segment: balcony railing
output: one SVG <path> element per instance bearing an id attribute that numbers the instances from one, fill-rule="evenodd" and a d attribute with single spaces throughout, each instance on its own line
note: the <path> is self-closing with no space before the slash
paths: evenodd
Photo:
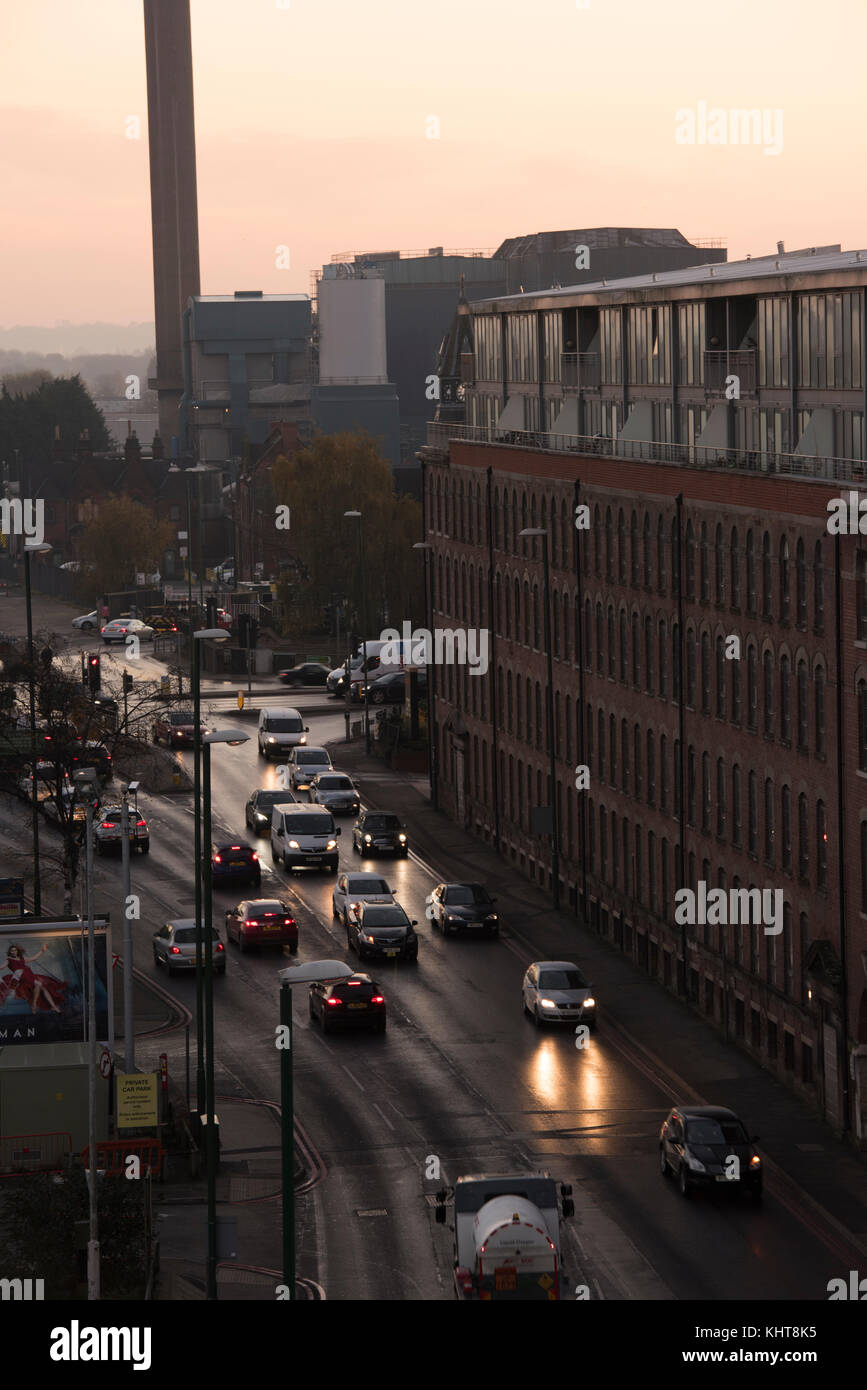
<path id="1" fill-rule="evenodd" d="M 601 456 L 705 469 L 726 469 L 739 472 L 793 475 L 806 478 L 867 484 L 867 461 L 805 455 L 735 450 L 649 441 L 613 439 L 601 436 L 564 435 L 537 431 L 511 430 L 499 436 L 497 426 L 482 425 L 476 426 L 452 424 L 448 422 L 430 422 L 427 426 L 427 448 L 447 454 L 450 441 L 475 443 L 576 454 L 586 457 Z"/>
<path id="2" fill-rule="evenodd" d="M 600 384 L 600 367 L 599 354 L 583 352 L 561 353 L 561 382 L 563 386 L 577 389 L 598 388 Z"/>
<path id="3" fill-rule="evenodd" d="M 728 352 L 716 350 L 704 352 L 705 387 L 709 392 L 723 393 L 727 386 L 727 379 L 733 376 L 738 378 L 738 395 L 755 393 L 756 387 L 756 352 L 753 348 Z"/>

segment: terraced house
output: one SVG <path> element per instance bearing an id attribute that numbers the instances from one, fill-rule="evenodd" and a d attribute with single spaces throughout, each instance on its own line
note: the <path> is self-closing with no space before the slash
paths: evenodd
<path id="1" fill-rule="evenodd" d="M 773 256 L 467 304 L 442 357 L 456 378 L 448 395 L 464 404 L 430 426 L 423 459 L 426 538 L 432 549 L 432 626 L 490 627 L 490 670 L 484 680 L 455 665 L 435 671 L 437 786 L 440 804 L 553 894 L 602 935 L 815 1104 L 835 1128 L 867 1144 L 867 537 L 857 532 L 857 504 L 866 481 L 864 344 L 867 253 L 824 248 L 786 254 Z M 784 890 L 781 930 L 751 921 L 677 923 L 674 895 L 685 886 L 704 902 L 711 888 Z M 854 492 L 855 531 L 830 526 L 829 504 Z M 541 528 L 544 537 L 520 538 L 525 528 Z"/>

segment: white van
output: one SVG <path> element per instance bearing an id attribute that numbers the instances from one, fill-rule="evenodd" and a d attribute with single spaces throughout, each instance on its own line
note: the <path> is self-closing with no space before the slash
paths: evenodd
<path id="1" fill-rule="evenodd" d="M 260 711 L 258 726 L 258 746 L 259 754 L 267 759 L 285 754 L 286 750 L 306 743 L 306 736 L 310 726 L 304 726 L 301 714 L 297 709 L 284 707 L 267 707 Z"/>
<path id="2" fill-rule="evenodd" d="M 275 806 L 272 812 L 271 835 L 271 848 L 275 864 L 280 860 L 291 873 L 302 868 L 313 868 L 336 874 L 339 860 L 337 839 L 341 834 L 341 828 L 336 826 L 332 813 L 324 806 L 295 803 Z"/>

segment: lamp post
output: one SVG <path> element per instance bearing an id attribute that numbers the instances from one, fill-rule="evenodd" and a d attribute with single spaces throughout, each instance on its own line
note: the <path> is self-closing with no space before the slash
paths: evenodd
<path id="1" fill-rule="evenodd" d="M 88 790 L 86 809 L 87 958 L 88 1037 L 88 1153 L 89 1231 L 87 1263 L 88 1301 L 100 1300 L 100 1254 L 98 1232 L 98 1162 L 96 1142 L 96 1089 L 97 1055 L 95 985 L 95 938 L 93 884 L 94 875 L 93 826 L 94 799 L 91 788 L 97 776 L 94 769 L 86 768 L 73 775 L 75 784 Z"/>
<path id="2" fill-rule="evenodd" d="M 122 873 L 124 908 L 123 936 L 124 988 L 124 1043 L 126 1072 L 131 1073 L 135 1070 L 135 1044 L 133 998 L 133 952 L 132 921 L 127 910 L 131 893 L 130 872 L 129 813 L 128 793 L 132 793 L 136 800 L 134 815 L 138 820 L 137 795 L 140 785 L 138 781 L 132 781 L 127 785 L 122 785 L 122 816 L 121 825 Z"/>
<path id="3" fill-rule="evenodd" d="M 291 986 L 321 982 L 332 982 L 350 977 L 354 972 L 345 962 L 326 959 L 288 967 L 280 972 L 280 1019 L 281 1031 L 279 1036 L 281 1088 L 282 1205 L 283 1282 L 288 1288 L 290 1301 L 295 1299 L 294 1141 L 293 1035 Z"/>
<path id="4" fill-rule="evenodd" d="M 221 743 L 237 746 L 249 741 L 249 735 L 239 730 L 210 731 L 202 738 L 203 754 L 204 847 L 205 1022 L 206 1050 L 206 1105 L 207 1115 L 206 1148 L 208 1250 L 207 1263 L 207 1298 L 215 1301 L 217 1297 L 216 1183 L 217 1159 L 215 1117 L 213 985 L 212 867 L 210 850 L 211 830 L 211 801 L 210 744 Z"/>
<path id="5" fill-rule="evenodd" d="M 431 804 L 434 809 L 438 809 L 437 767 L 433 731 L 435 718 L 434 663 L 428 659 L 427 666 L 427 679 L 429 778 L 431 794 Z M 415 542 L 412 548 L 423 553 L 424 559 L 426 624 L 428 635 L 432 635 L 433 597 L 432 577 L 433 573 L 433 546 L 426 542 Z M 427 655 L 431 656 L 430 644 L 426 643 Z"/>
<path id="6" fill-rule="evenodd" d="M 559 887 L 559 832 L 557 806 L 553 679 L 553 657 L 551 639 L 550 596 L 550 574 L 548 536 L 547 530 L 543 528 L 524 528 L 518 533 L 521 538 L 541 538 L 544 582 L 544 628 L 547 663 L 547 714 L 550 764 L 549 773 L 550 783 L 552 839 L 551 864 L 554 909 L 559 909 L 560 902 Z"/>
<path id="7" fill-rule="evenodd" d="M 37 545 L 23 545 L 25 582 L 26 618 L 28 649 L 28 667 L 31 765 L 32 773 L 31 800 L 34 888 L 33 900 L 35 916 L 41 915 L 41 889 L 40 874 L 37 770 L 34 661 L 30 559 L 32 553 L 48 553 L 53 549 L 48 543 L 41 543 Z"/>
<path id="8" fill-rule="evenodd" d="M 358 528 L 360 553 L 361 603 L 363 631 L 365 634 L 367 617 L 365 563 L 362 517 L 362 513 L 356 509 L 343 512 L 345 517 L 356 518 L 359 524 Z M 363 639 L 364 700 L 365 708 L 365 749 L 368 756 L 371 751 L 371 742 L 369 708 L 369 674 L 367 670 L 367 647 L 366 635 Z M 351 683 L 349 675 L 348 680 L 351 689 Z"/>

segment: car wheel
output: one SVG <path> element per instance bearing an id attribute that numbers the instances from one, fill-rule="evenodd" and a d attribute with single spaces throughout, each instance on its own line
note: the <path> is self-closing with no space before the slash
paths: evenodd
<path id="1" fill-rule="evenodd" d="M 534 1020 L 536 1028 L 541 1028 L 542 1024 L 542 1020 L 538 1010 L 538 1006 L 534 1006 L 533 1015 Z"/>
<path id="2" fill-rule="evenodd" d="M 670 1177 L 670 1172 L 666 1156 L 664 1147 L 661 1143 L 659 1147 L 660 1169 L 661 1175 L 667 1179 Z"/>
<path id="3" fill-rule="evenodd" d="M 153 960 L 155 966 L 159 967 L 160 963 L 160 958 L 156 948 L 154 946 L 153 951 Z"/>
<path id="4" fill-rule="evenodd" d="M 243 932 L 239 930 L 237 942 L 240 953 L 245 953 L 247 948 L 245 942 Z"/>
<path id="5" fill-rule="evenodd" d="M 407 956 L 407 960 L 412 963 L 418 964 L 418 950 L 416 949 L 413 953 Z"/>
<path id="6" fill-rule="evenodd" d="M 375 1030 L 378 1034 L 384 1034 L 386 1031 L 387 1022 L 385 1017 L 384 1017 L 376 1021 Z"/>
<path id="7" fill-rule="evenodd" d="M 408 847 L 404 847 L 401 852 L 401 857 L 407 858 L 409 852 Z"/>
<path id="8" fill-rule="evenodd" d="M 384 704 L 386 701 L 386 696 L 384 692 L 380 691 L 375 691 L 373 697 L 373 703 L 378 704 Z"/>
<path id="9" fill-rule="evenodd" d="M 297 955 L 298 951 L 298 943 L 297 940 L 294 944 L 290 944 L 290 954 Z"/>
<path id="10" fill-rule="evenodd" d="M 149 853 L 149 840 L 141 842 L 140 846 L 140 850 L 141 854 L 145 855 Z"/>
<path id="11" fill-rule="evenodd" d="M 678 1174 L 678 1183 L 679 1191 L 682 1197 L 689 1198 L 692 1188 L 685 1164 L 681 1163 Z"/>
<path id="12" fill-rule="evenodd" d="M 315 1014 L 313 1006 L 312 997 L 308 996 L 308 1014 L 310 1019 L 312 1020 L 315 1018 Z"/>
<path id="13" fill-rule="evenodd" d="M 332 900 L 332 920 L 341 920 L 341 914 L 338 912 L 333 897 Z"/>

